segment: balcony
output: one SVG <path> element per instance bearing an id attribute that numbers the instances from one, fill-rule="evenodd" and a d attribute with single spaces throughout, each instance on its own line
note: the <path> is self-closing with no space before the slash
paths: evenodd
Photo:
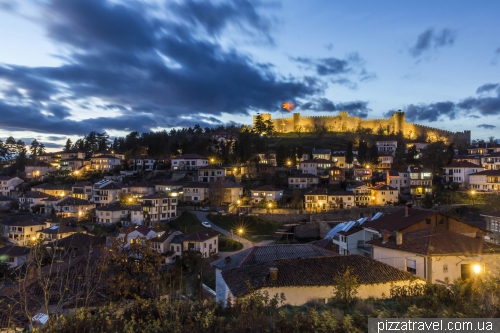
<path id="1" fill-rule="evenodd" d="M 372 250 L 371 246 L 367 245 L 364 240 L 358 240 L 357 245 L 357 249 L 363 252 L 372 254 Z"/>

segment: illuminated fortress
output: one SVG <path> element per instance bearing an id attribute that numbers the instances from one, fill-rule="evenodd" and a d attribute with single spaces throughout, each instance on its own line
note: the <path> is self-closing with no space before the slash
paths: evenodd
<path id="1" fill-rule="evenodd" d="M 308 116 L 304 117 L 297 113 L 293 113 L 292 117 L 286 118 L 271 119 L 271 114 L 261 114 L 262 120 L 273 120 L 276 132 L 312 132 L 322 130 L 333 132 L 359 132 L 364 130 L 370 131 L 374 134 L 396 134 L 401 131 L 405 138 L 412 139 L 420 138 L 424 139 L 428 142 L 443 141 L 447 143 L 453 142 L 457 143 L 459 142 L 470 143 L 471 139 L 471 131 L 467 130 L 463 132 L 452 132 L 440 129 L 412 123 L 406 122 L 404 112 L 395 112 L 389 119 L 362 119 L 358 117 L 348 115 L 348 112 L 344 111 L 335 116 Z M 254 125 L 257 116 L 254 116 Z"/>

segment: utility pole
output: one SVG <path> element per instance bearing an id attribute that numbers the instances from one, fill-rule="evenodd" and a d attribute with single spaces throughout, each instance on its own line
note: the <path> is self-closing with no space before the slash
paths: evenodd
<path id="1" fill-rule="evenodd" d="M 202 276 L 203 278 L 202 268 L 200 268 L 199 274 L 198 278 L 199 276 L 200 284 L 200 301 L 204 300 L 203 299 L 203 283 Z"/>

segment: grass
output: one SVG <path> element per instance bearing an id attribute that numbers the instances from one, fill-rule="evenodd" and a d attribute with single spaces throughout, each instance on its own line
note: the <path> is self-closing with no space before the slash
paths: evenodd
<path id="1" fill-rule="evenodd" d="M 236 234 L 238 234 L 238 230 L 242 230 L 241 236 L 252 241 L 256 241 L 252 236 L 257 236 L 272 235 L 280 223 L 274 222 L 267 221 L 255 216 L 242 216 L 242 217 L 227 215 L 208 215 L 209 220 L 218 226 L 226 230 L 231 231 L 231 230 Z"/>
<path id="2" fill-rule="evenodd" d="M 198 231 L 206 229 L 206 228 L 202 226 L 196 215 L 190 212 L 184 212 L 176 219 L 168 222 L 162 225 L 162 229 L 169 231 L 174 231 L 178 230 L 188 235 Z"/>
<path id="3" fill-rule="evenodd" d="M 243 244 L 237 241 L 227 237 L 223 235 L 222 234 L 219 238 L 219 246 L 218 250 L 221 252 L 229 252 L 238 251 L 242 249 L 243 249 Z"/>

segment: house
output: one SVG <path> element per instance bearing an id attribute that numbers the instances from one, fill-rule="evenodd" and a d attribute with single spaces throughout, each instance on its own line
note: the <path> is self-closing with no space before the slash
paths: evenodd
<path id="1" fill-rule="evenodd" d="M 407 168 L 410 175 L 410 193 L 415 197 L 423 197 L 427 194 L 432 194 L 433 191 L 432 188 L 433 183 L 431 171 L 422 168 L 417 166 L 411 166 Z"/>
<path id="2" fill-rule="evenodd" d="M 129 199 L 132 198 L 131 202 L 135 202 L 136 199 L 140 197 L 153 194 L 156 192 L 155 189 L 156 188 L 155 184 L 151 183 L 147 181 L 141 181 L 143 182 L 138 182 L 130 185 L 126 187 L 127 192 L 127 196 Z"/>
<path id="3" fill-rule="evenodd" d="M 329 191 L 328 194 L 328 205 L 329 209 L 349 209 L 355 206 L 355 196 L 353 192 L 345 191 Z"/>
<path id="4" fill-rule="evenodd" d="M 279 201 L 283 196 L 283 190 L 274 187 L 269 185 L 264 185 L 266 186 L 259 187 L 252 190 L 250 190 L 251 194 L 251 201 L 255 203 L 257 203 L 263 200 L 268 201 Z"/>
<path id="5" fill-rule="evenodd" d="M 397 144 L 398 144 L 397 140 L 377 140 L 375 143 L 377 147 L 379 154 L 384 153 L 390 153 L 393 157 L 397 149 Z"/>
<path id="6" fill-rule="evenodd" d="M 83 151 L 79 150 L 67 150 L 63 151 L 55 153 L 57 157 L 59 157 L 60 160 L 73 158 L 82 159 L 82 160 L 85 159 L 86 155 L 87 154 Z"/>
<path id="7" fill-rule="evenodd" d="M 96 208 L 96 223 L 105 224 L 113 224 L 119 222 L 125 221 L 129 221 L 134 223 L 138 225 L 141 225 L 144 219 L 143 217 L 142 210 L 140 205 L 131 205 L 123 206 L 111 205 L 107 205 Z"/>
<path id="8" fill-rule="evenodd" d="M 357 278 L 359 286 L 357 296 L 362 299 L 371 298 L 383 298 L 390 294 L 392 286 L 406 286 L 415 281 L 415 277 L 411 274 L 397 269 L 388 265 L 369 258 L 357 255 L 350 255 L 346 256 L 330 256 L 315 258 L 305 258 L 279 259 L 273 262 L 266 262 L 251 266 L 222 271 L 222 278 L 229 298 L 234 299 L 243 297 L 252 291 L 266 292 L 271 296 L 284 294 L 285 303 L 294 306 L 301 306 L 311 301 L 319 300 L 326 302 L 332 295 L 334 287 L 334 278 L 345 273 L 347 267 L 351 268 L 353 273 Z M 416 283 L 426 283 L 419 279 Z"/>
<path id="9" fill-rule="evenodd" d="M 30 252 L 30 248 L 21 246 L 13 245 L 8 245 L 0 248 L 0 262 L 5 262 L 10 265 L 11 268 L 16 268 L 14 267 L 21 266 L 25 262 L 26 262 L 29 256 Z"/>
<path id="10" fill-rule="evenodd" d="M 35 162 L 35 163 L 28 165 L 25 166 L 25 180 L 34 180 L 43 179 L 49 172 L 53 172 L 57 170 L 57 168 L 45 162 Z"/>
<path id="11" fill-rule="evenodd" d="M 276 153 L 277 152 L 273 150 L 269 150 L 264 153 L 259 153 L 258 156 L 259 160 L 259 164 L 264 164 L 273 166 L 277 166 Z"/>
<path id="12" fill-rule="evenodd" d="M 185 154 L 179 156 L 172 159 L 171 166 L 171 171 L 184 170 L 196 170 L 201 167 L 208 165 L 208 159 L 207 157 L 195 154 Z"/>
<path id="13" fill-rule="evenodd" d="M 93 154 L 94 157 L 98 157 L 104 155 L 110 155 L 119 158 L 120 160 L 124 160 L 125 159 L 125 155 L 123 154 L 116 153 L 113 151 L 108 150 L 104 150 Z"/>
<path id="14" fill-rule="evenodd" d="M 367 185 L 371 183 L 372 175 L 372 168 L 368 165 L 364 167 L 358 165 L 354 165 L 353 168 L 353 176 L 354 180 L 367 184 Z"/>
<path id="15" fill-rule="evenodd" d="M 225 179 L 226 173 L 226 169 L 220 166 L 216 165 L 206 165 L 208 166 L 203 166 L 198 168 L 198 181 L 208 183 L 217 181 L 219 179 Z"/>
<path id="16" fill-rule="evenodd" d="M 327 234 L 324 238 L 324 240 L 330 240 L 329 248 L 335 253 L 344 255 L 355 254 L 371 257 L 371 247 L 366 245 L 365 242 L 373 239 L 379 236 L 378 231 L 363 228 L 363 223 L 370 220 L 374 220 L 380 217 L 383 213 L 376 213 L 371 219 L 367 217 L 360 218 L 356 221 L 342 222 L 334 226 Z"/>
<path id="17" fill-rule="evenodd" d="M 72 187 L 72 193 L 71 195 L 76 198 L 88 200 L 92 199 L 93 188 L 93 184 L 91 182 L 87 181 L 76 182 Z"/>
<path id="18" fill-rule="evenodd" d="M 136 156 L 130 159 L 129 160 L 128 162 L 134 171 L 146 171 L 148 172 L 154 170 L 154 166 L 156 162 L 156 159 L 150 156 L 144 155 L 140 155 L 142 156 Z"/>
<path id="19" fill-rule="evenodd" d="M 163 182 L 158 184 L 155 184 L 155 192 L 167 193 L 172 192 L 178 192 L 183 186 L 184 185 L 176 182 L 168 181 L 167 182 Z"/>
<path id="20" fill-rule="evenodd" d="M 183 253 L 183 240 L 189 235 L 183 234 L 179 234 L 174 237 L 170 242 L 170 250 L 173 254 L 174 257 L 177 258 L 181 257 Z"/>
<path id="21" fill-rule="evenodd" d="M 300 161 L 300 169 L 303 174 L 310 174 L 317 175 L 321 179 L 329 179 L 329 169 L 333 167 L 334 163 L 330 160 L 322 159 L 313 159 L 311 160 Z"/>
<path id="22" fill-rule="evenodd" d="M 72 194 L 72 190 L 70 186 L 64 185 L 57 185 L 46 183 L 42 183 L 31 188 L 32 191 L 39 191 L 54 197 L 64 197 Z"/>
<path id="23" fill-rule="evenodd" d="M 216 269 L 216 301 L 225 305 L 227 301 L 230 292 L 226 283 L 222 275 L 223 272 L 241 268 L 250 268 L 260 264 L 273 262 L 278 259 L 309 258 L 329 256 L 335 256 L 334 253 L 323 248 L 310 244 L 270 244 L 272 245 L 257 246 L 241 251 L 213 262 L 211 264 Z"/>
<path id="24" fill-rule="evenodd" d="M 358 162 L 357 160 L 357 156 L 353 154 L 353 162 L 350 164 L 346 162 L 345 157 L 345 151 L 340 152 L 336 151 L 338 152 L 333 152 L 332 155 L 331 159 L 335 166 L 344 169 L 350 169 L 353 165 L 353 164 Z"/>
<path id="25" fill-rule="evenodd" d="M 484 171 L 484 168 L 476 164 L 465 161 L 460 162 L 454 162 L 448 165 L 443 167 L 445 171 L 444 175 L 445 181 L 448 185 L 452 183 L 458 183 L 462 187 L 469 188 L 469 175 L 483 171 Z"/>
<path id="26" fill-rule="evenodd" d="M 4 226 L 4 235 L 11 241 L 18 245 L 23 246 L 29 245 L 31 242 L 36 240 L 36 232 L 44 228 L 45 224 L 44 222 L 36 221 L 30 219 L 17 220 L 13 221 L 2 221 L 2 225 Z"/>
<path id="27" fill-rule="evenodd" d="M 332 154 L 331 149 L 313 149 L 312 154 L 311 152 L 312 159 L 321 159 L 331 161 Z"/>
<path id="28" fill-rule="evenodd" d="M 77 158 L 75 157 L 71 157 L 73 158 L 61 159 L 59 162 L 59 169 L 62 170 L 66 170 L 73 171 L 81 169 L 85 164 L 85 163 L 84 159 Z"/>
<path id="29" fill-rule="evenodd" d="M 153 228 L 143 225 L 132 225 L 125 228 L 120 229 L 116 239 L 123 240 L 124 244 L 131 244 L 140 240 L 149 240 L 155 237 L 162 237 L 160 236 L 167 232 L 164 230 Z"/>
<path id="30" fill-rule="evenodd" d="M 263 176 L 261 175 L 267 174 L 274 175 L 276 172 L 277 167 L 275 165 L 269 164 L 264 164 L 260 163 L 256 165 L 256 172 L 258 176 Z"/>
<path id="31" fill-rule="evenodd" d="M 175 262 L 177 257 L 178 257 L 175 251 L 170 250 L 171 245 L 171 241 L 177 236 L 183 234 L 179 231 L 175 231 L 173 232 L 168 232 L 158 233 L 156 237 L 150 238 L 152 248 L 158 252 L 163 254 L 165 258 L 165 264 L 171 264 Z"/>
<path id="32" fill-rule="evenodd" d="M 188 185 L 184 185 L 183 190 L 183 202 L 190 202 L 197 203 L 202 202 L 206 200 L 209 200 L 210 184 L 206 183 L 193 183 Z"/>
<path id="33" fill-rule="evenodd" d="M 45 243 L 49 243 L 72 235 L 77 233 L 76 228 L 70 226 L 62 225 L 52 225 L 52 226 L 37 231 L 36 236 L 37 239 L 42 239 Z"/>
<path id="34" fill-rule="evenodd" d="M 237 204 L 238 200 L 243 196 L 243 186 L 239 185 L 234 182 L 225 180 L 224 185 L 223 184 L 224 191 L 223 195 L 222 202 L 229 205 L 233 204 Z"/>
<path id="35" fill-rule="evenodd" d="M 304 203 L 306 211 L 322 211 L 328 209 L 328 192 L 327 188 L 317 188 L 305 194 L 305 199 Z"/>
<path id="36" fill-rule="evenodd" d="M 88 200 L 76 198 L 71 196 L 66 196 L 56 202 L 53 206 L 54 211 L 56 215 L 64 218 L 67 217 L 75 217 L 78 219 L 84 218 L 85 216 L 90 210 L 95 209 L 96 205 Z"/>
<path id="37" fill-rule="evenodd" d="M 486 230 L 490 232 L 489 235 L 491 241 L 497 244 L 500 244 L 500 211 L 496 211 L 492 212 L 487 212 L 480 215 L 485 218 L 486 222 Z"/>
<path id="38" fill-rule="evenodd" d="M 376 186 L 371 189 L 371 205 L 380 205 L 393 204 L 398 203 L 399 199 L 399 193 L 397 189 L 388 185 L 382 184 Z"/>
<path id="39" fill-rule="evenodd" d="M 106 172 L 111 171 L 115 168 L 119 166 L 120 166 L 121 161 L 119 157 L 116 157 L 112 155 L 98 155 L 100 156 L 95 156 L 90 159 L 91 161 L 91 165 L 90 169 L 93 171 L 100 172 Z"/>
<path id="40" fill-rule="evenodd" d="M 293 188 L 297 189 L 308 188 L 313 186 L 319 184 L 319 177 L 315 175 L 309 174 L 297 174 L 295 175 L 290 175 L 288 178 L 288 182 L 289 188 Z"/>
<path id="41" fill-rule="evenodd" d="M 93 184 L 93 189 L 92 202 L 96 203 L 97 208 L 98 206 L 113 204 L 119 200 L 121 195 L 126 194 L 127 189 L 121 184 L 107 179 L 102 180 L 97 182 Z"/>
<path id="42" fill-rule="evenodd" d="M 39 162 L 46 163 L 53 166 L 55 168 L 57 168 L 59 165 L 59 161 L 54 165 L 52 165 L 52 163 L 55 159 L 55 154 L 53 153 L 45 153 L 37 155 L 36 156 L 36 162 Z"/>
<path id="43" fill-rule="evenodd" d="M 347 190 L 353 191 L 355 198 L 355 205 L 359 207 L 365 207 L 369 205 L 371 200 L 371 187 L 367 186 L 363 184 L 359 184 L 353 186 L 349 188 L 348 186 Z"/>
<path id="44" fill-rule="evenodd" d="M 379 155 L 379 161 L 377 167 L 378 170 L 382 171 L 386 171 L 391 169 L 393 164 L 394 156 L 389 152 L 380 152 Z"/>
<path id="45" fill-rule="evenodd" d="M 486 155 L 487 156 L 482 156 L 480 157 L 481 163 L 485 170 L 499 170 L 500 168 L 500 152 L 496 152 Z"/>
<path id="46" fill-rule="evenodd" d="M 75 233 L 65 237 L 64 237 L 50 244 L 52 246 L 57 250 L 67 251 L 68 252 L 74 252 L 80 250 L 90 250 L 105 244 L 106 241 L 103 238 L 94 236 L 84 233 Z"/>
<path id="47" fill-rule="evenodd" d="M 398 171 L 387 171 L 386 174 L 386 184 L 394 188 L 396 188 L 401 194 L 401 190 L 402 180 Z"/>
<path id="48" fill-rule="evenodd" d="M 334 166 L 329 169 L 329 184 L 337 184 L 343 182 L 345 179 L 345 170 L 339 167 Z"/>
<path id="49" fill-rule="evenodd" d="M 371 240 L 367 243 L 372 246 L 373 258 L 388 265 L 413 274 L 430 282 L 446 284 L 458 278 L 471 278 L 477 276 L 487 276 L 497 272 L 494 267 L 500 258 L 500 245 L 486 243 L 481 233 L 476 237 L 467 236 L 441 228 L 430 227 L 423 229 L 404 233 L 399 233 L 394 236 L 385 235 L 382 239 Z"/>
<path id="50" fill-rule="evenodd" d="M 200 253 L 203 258 L 207 258 L 218 253 L 218 241 L 219 233 L 215 231 L 211 230 L 203 230 L 194 233 L 190 235 L 183 239 L 183 251 L 195 251 Z"/>
<path id="51" fill-rule="evenodd" d="M 14 194 L 15 190 L 16 187 L 24 181 L 18 177 L 6 176 L 0 176 L 0 195 L 5 196 L 11 196 Z"/>
<path id="52" fill-rule="evenodd" d="M 40 206 L 44 205 L 43 199 L 44 200 L 51 196 L 50 195 L 39 191 L 28 191 L 23 194 L 19 196 L 19 203 L 20 207 L 24 208 L 28 208 L 30 209 L 37 205 Z"/>
<path id="53" fill-rule="evenodd" d="M 469 180 L 470 188 L 481 191 L 496 191 L 500 190 L 500 170 L 485 170 L 480 172 L 469 175 Z"/>
<path id="54" fill-rule="evenodd" d="M 481 157 L 476 156 L 462 155 L 454 155 L 452 161 L 453 163 L 456 162 L 466 161 L 477 165 L 480 166 L 481 164 Z M 483 167 L 485 167 L 484 164 Z"/>
<path id="55" fill-rule="evenodd" d="M 144 215 L 144 220 L 146 224 L 151 225 L 162 221 L 166 221 L 172 218 L 177 216 L 177 206 L 178 202 L 177 197 L 172 193 L 168 194 L 154 194 L 141 197 L 141 205 L 143 209 Z"/>

